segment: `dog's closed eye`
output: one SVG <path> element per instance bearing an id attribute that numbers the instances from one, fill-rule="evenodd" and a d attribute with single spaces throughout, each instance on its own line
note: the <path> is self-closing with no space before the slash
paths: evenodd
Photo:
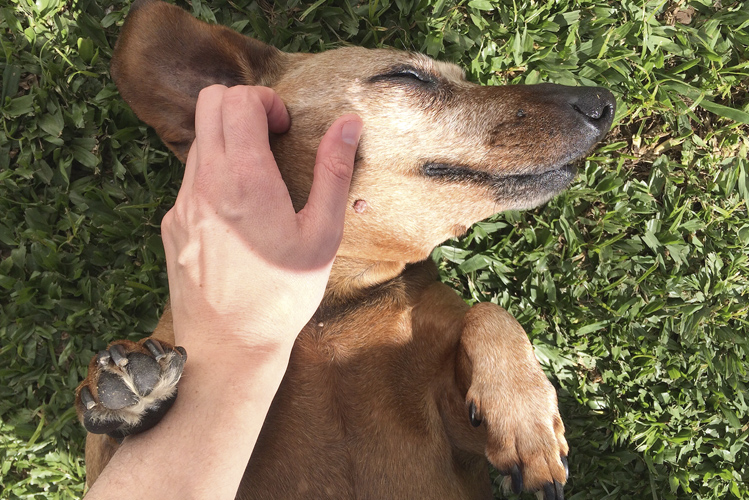
<path id="1" fill-rule="evenodd" d="M 397 84 L 429 86 L 436 86 L 438 82 L 438 78 L 433 74 L 424 71 L 411 66 L 399 66 L 391 69 L 384 73 L 374 76 L 369 79 L 369 83 L 384 82 L 393 83 Z"/>

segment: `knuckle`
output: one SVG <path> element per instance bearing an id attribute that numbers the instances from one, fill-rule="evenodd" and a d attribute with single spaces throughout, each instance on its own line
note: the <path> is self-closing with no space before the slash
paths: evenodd
<path id="1" fill-rule="evenodd" d="M 191 208 L 185 203 L 177 199 L 177 203 L 163 216 L 161 223 L 161 229 L 162 237 L 174 238 L 176 234 L 181 233 L 188 225 L 190 218 L 188 211 Z"/>
<path id="2" fill-rule="evenodd" d="M 214 95 L 218 95 L 221 93 L 226 91 L 228 89 L 223 85 L 217 84 L 213 84 L 200 90 L 198 97 L 199 100 L 207 98 Z"/>
<path id="3" fill-rule="evenodd" d="M 162 231 L 167 231 L 171 229 L 174 225 L 175 213 L 175 209 L 173 206 L 163 217 L 161 223 L 161 227 Z"/>
<path id="4" fill-rule="evenodd" d="M 223 97 L 224 104 L 229 106 L 240 105 L 245 104 L 250 98 L 250 94 L 247 87 L 243 86 L 234 86 L 226 90 Z"/>
<path id="5" fill-rule="evenodd" d="M 263 95 L 266 91 L 273 92 L 269 88 L 239 85 L 227 89 L 223 97 L 223 103 L 226 108 L 233 112 L 238 111 L 238 112 L 261 115 L 265 115 L 263 100 Z"/>

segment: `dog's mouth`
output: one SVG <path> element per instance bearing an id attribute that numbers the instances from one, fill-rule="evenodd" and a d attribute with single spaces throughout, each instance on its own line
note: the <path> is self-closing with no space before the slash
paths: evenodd
<path id="1" fill-rule="evenodd" d="M 554 167 L 538 173 L 532 173 L 501 175 L 476 170 L 469 167 L 451 164 L 428 162 L 422 168 L 422 173 L 427 177 L 434 180 L 452 183 L 470 183 L 489 188 L 494 194 L 497 202 L 504 204 L 510 203 L 515 208 L 528 208 L 544 202 L 567 188 L 574 179 L 577 169 L 570 163 L 558 167 Z"/>

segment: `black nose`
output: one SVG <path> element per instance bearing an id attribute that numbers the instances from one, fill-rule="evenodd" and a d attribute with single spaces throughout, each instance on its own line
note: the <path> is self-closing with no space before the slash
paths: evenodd
<path id="1" fill-rule="evenodd" d="M 599 139 L 603 137 L 609 129 L 613 121 L 616 107 L 616 101 L 612 93 L 606 89 L 595 87 L 575 87 L 569 96 L 569 103 L 573 109 L 585 117 L 586 121 L 595 127 L 598 131 Z"/>

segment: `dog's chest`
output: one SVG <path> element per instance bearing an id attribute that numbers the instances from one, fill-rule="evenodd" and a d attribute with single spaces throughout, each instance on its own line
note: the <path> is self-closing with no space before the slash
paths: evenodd
<path id="1" fill-rule="evenodd" d="M 423 495 L 426 484 L 440 492 L 439 498 L 468 498 L 455 466 L 440 410 L 439 397 L 454 390 L 454 361 L 460 322 L 442 320 L 428 321 L 414 317 L 426 313 L 417 301 L 393 301 L 385 308 L 381 303 L 352 309 L 345 314 L 310 324 L 301 334 L 294 349 L 287 374 L 272 407 L 247 472 L 262 483 L 284 477 L 285 493 L 275 492 L 293 498 L 415 498 Z"/>

